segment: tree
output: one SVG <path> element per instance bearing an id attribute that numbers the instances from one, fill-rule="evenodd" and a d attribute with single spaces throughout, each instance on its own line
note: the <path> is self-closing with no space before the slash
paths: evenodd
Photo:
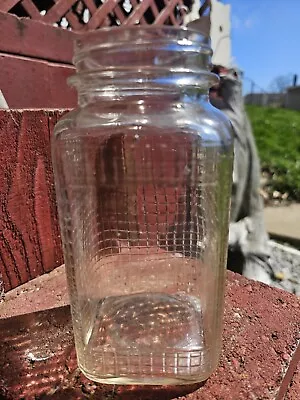
<path id="1" fill-rule="evenodd" d="M 290 73 L 289 74 L 283 75 L 278 76 L 272 80 L 271 84 L 269 85 L 270 89 L 272 92 L 281 93 L 285 92 L 285 91 L 288 87 L 293 85 L 294 75 L 295 74 Z"/>

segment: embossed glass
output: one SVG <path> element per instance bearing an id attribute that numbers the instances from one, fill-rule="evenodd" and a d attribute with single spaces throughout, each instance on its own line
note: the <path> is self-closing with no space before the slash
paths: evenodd
<path id="1" fill-rule="evenodd" d="M 208 90 L 218 80 L 209 70 L 211 51 L 208 39 L 197 32 L 175 27 L 128 27 L 111 28 L 80 36 L 76 43 L 74 61 L 78 73 L 69 81 L 78 91 L 78 108 L 65 116 L 56 126 L 52 148 L 58 208 L 71 303 L 74 332 L 79 366 L 86 376 L 98 382 L 116 384 L 187 384 L 204 380 L 210 375 L 217 365 L 221 344 L 221 337 L 230 194 L 231 190 L 233 147 L 230 124 L 222 114 L 211 106 L 208 100 Z"/>

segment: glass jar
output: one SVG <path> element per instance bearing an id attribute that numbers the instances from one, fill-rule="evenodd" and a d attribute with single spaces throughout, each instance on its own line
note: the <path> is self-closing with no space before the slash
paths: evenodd
<path id="1" fill-rule="evenodd" d="M 70 81 L 78 89 L 79 107 L 57 123 L 52 143 L 57 199 L 78 361 L 81 370 L 87 377 L 98 382 L 116 384 L 187 384 L 205 380 L 216 367 L 220 350 L 230 194 L 231 190 L 233 147 L 230 124 L 222 114 L 211 106 L 208 100 L 208 89 L 218 80 L 209 70 L 211 52 L 208 39 L 196 32 L 174 27 L 149 26 L 105 29 L 81 37 L 76 41 L 74 62 L 78 72 Z"/>

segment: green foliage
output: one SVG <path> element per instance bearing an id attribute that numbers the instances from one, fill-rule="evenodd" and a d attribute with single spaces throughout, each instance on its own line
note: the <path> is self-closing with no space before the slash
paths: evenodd
<path id="1" fill-rule="evenodd" d="M 246 107 L 253 129 L 261 161 L 262 169 L 271 173 L 272 177 L 270 184 L 274 190 L 277 190 L 282 193 L 287 192 L 292 199 L 300 200 L 300 112 L 289 110 L 255 106 L 251 105 Z"/>

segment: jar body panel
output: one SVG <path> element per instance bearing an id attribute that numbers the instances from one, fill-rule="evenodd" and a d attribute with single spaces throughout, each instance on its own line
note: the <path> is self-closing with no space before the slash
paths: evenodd
<path id="1" fill-rule="evenodd" d="M 94 380 L 116 383 L 162 383 L 196 381 L 206 379 L 216 365 L 220 349 L 225 259 L 227 248 L 228 216 L 232 158 L 230 144 L 226 150 L 218 143 L 202 141 L 201 131 L 173 126 L 151 126 L 151 122 L 143 126 L 135 125 L 68 129 L 57 135 L 54 151 L 57 175 L 57 192 L 64 246 L 65 259 L 70 289 L 78 357 L 82 370 Z"/>

